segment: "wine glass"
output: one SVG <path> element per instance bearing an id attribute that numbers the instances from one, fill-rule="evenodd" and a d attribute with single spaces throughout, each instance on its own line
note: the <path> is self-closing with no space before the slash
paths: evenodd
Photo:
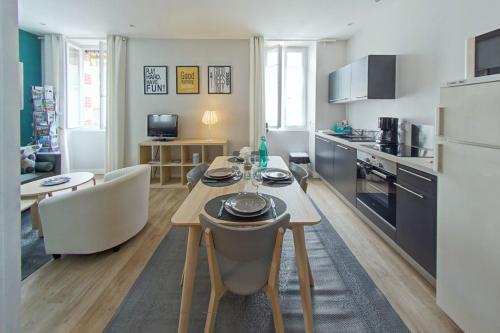
<path id="1" fill-rule="evenodd" d="M 262 172 L 259 167 L 256 167 L 254 166 L 251 179 L 252 183 L 256 188 L 256 192 L 258 195 L 259 186 L 263 183 Z"/>

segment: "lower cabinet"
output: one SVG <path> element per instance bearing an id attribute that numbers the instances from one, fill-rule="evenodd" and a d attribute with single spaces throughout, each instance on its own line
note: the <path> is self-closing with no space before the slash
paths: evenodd
<path id="1" fill-rule="evenodd" d="M 334 143 L 335 142 L 316 136 L 315 143 L 315 168 L 321 177 L 332 185 L 333 185 L 334 181 Z"/>
<path id="2" fill-rule="evenodd" d="M 356 164 L 357 160 L 357 153 L 356 149 L 337 143 L 335 143 L 335 147 L 334 180 L 333 185 L 352 205 L 356 206 L 356 192 L 357 172 L 357 168 Z"/>
<path id="3" fill-rule="evenodd" d="M 436 277 L 436 254 L 437 240 L 436 235 L 437 231 L 437 181 L 436 177 L 405 167 L 398 167 L 397 190 L 396 197 L 397 203 L 396 222 L 397 220 L 396 240 L 397 244 L 418 263 L 433 276 Z"/>

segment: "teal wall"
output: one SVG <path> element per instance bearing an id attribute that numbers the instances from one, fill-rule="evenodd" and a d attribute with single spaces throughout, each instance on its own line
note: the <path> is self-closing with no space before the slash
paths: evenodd
<path id="1" fill-rule="evenodd" d="M 23 79 L 24 87 L 24 110 L 21 110 L 20 114 L 21 134 L 21 145 L 25 145 L 30 142 L 33 134 L 32 121 L 32 116 L 33 108 L 31 100 L 31 86 L 36 85 L 42 85 L 41 53 L 41 40 L 39 40 L 37 35 L 21 30 L 19 30 L 19 52 L 20 62 L 23 62 L 24 70 L 24 75 Z"/>

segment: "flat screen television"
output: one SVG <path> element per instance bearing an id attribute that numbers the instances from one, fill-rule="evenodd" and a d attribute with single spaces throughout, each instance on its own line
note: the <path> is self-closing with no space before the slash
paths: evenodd
<path id="1" fill-rule="evenodd" d="M 148 117 L 148 136 L 154 138 L 154 140 L 159 140 L 163 141 L 168 140 L 173 140 L 177 138 L 178 132 L 178 115 L 172 114 L 149 114 Z"/>

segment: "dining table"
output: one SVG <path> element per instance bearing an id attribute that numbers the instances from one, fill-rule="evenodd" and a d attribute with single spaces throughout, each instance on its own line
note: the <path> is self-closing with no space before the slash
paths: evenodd
<path id="1" fill-rule="evenodd" d="M 205 210 L 205 204 L 213 198 L 232 193 L 249 192 L 256 192 L 256 187 L 251 180 L 243 177 L 239 182 L 225 186 L 210 186 L 199 181 L 172 217 L 171 221 L 174 226 L 189 228 L 188 233 L 180 309 L 179 316 L 178 333 L 187 333 L 199 251 L 199 242 L 202 230 L 199 220 L 199 214 L 207 214 Z M 263 184 L 258 187 L 258 193 L 271 195 L 280 199 L 286 203 L 286 213 L 290 214 L 289 227 L 293 233 L 294 250 L 299 281 L 305 328 L 305 332 L 314 332 L 311 289 L 314 283 L 307 252 L 304 230 L 305 227 L 319 223 L 322 219 L 311 200 L 295 180 L 286 186 L 267 186 Z M 210 165 L 209 169 L 222 168 L 226 167 L 230 168 L 234 166 L 229 156 L 218 156 Z M 284 160 L 278 156 L 269 156 L 267 167 L 277 168 L 289 170 Z M 256 222 L 234 222 L 212 218 L 216 222 L 226 224 L 241 224 L 270 223 L 275 220 L 271 218 Z"/>

